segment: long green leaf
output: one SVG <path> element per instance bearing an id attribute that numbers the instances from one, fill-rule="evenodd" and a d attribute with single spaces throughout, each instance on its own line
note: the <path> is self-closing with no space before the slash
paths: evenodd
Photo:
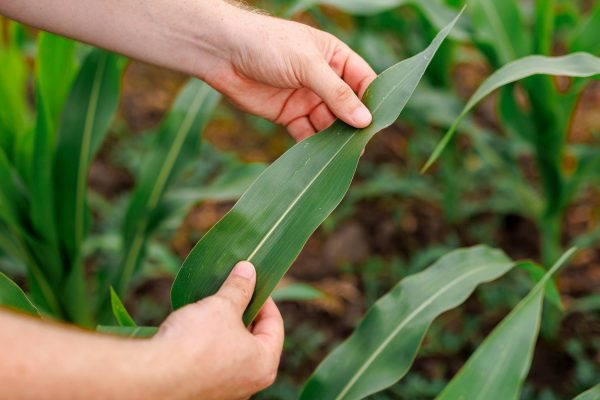
<path id="1" fill-rule="evenodd" d="M 77 64 L 75 60 L 75 42 L 65 38 L 45 32 L 40 32 L 37 42 L 37 62 L 36 67 L 37 89 L 46 114 L 48 127 L 54 138 L 67 96 L 76 72 Z M 53 144 L 54 140 L 49 142 Z"/>
<path id="2" fill-rule="evenodd" d="M 499 278 L 515 265 L 503 252 L 482 246 L 454 251 L 443 257 L 424 271 L 404 279 L 389 293 L 383 297 L 369 310 L 352 335 L 325 359 L 306 383 L 301 395 L 301 399 L 341 400 L 360 399 L 392 385 L 404 376 L 411 366 L 427 330 L 432 321 L 442 313 L 463 303 L 479 284 Z"/>
<path id="3" fill-rule="evenodd" d="M 474 33 L 476 42 L 485 49 L 492 48 L 500 64 L 504 64 L 529 53 L 530 47 L 528 35 L 524 28 L 521 14 L 516 0 L 471 0 L 469 3 L 469 12 L 472 18 Z"/>
<path id="4" fill-rule="evenodd" d="M 110 291 L 111 303 L 113 314 L 119 326 L 124 327 L 137 327 L 137 325 L 126 309 L 121 300 L 117 294 L 111 286 Z"/>
<path id="5" fill-rule="evenodd" d="M 450 141 L 465 116 L 484 98 L 495 90 L 503 86 L 534 75 L 551 75 L 575 77 L 589 77 L 600 73 L 600 59 L 587 53 L 576 53 L 560 57 L 528 56 L 510 63 L 493 73 L 478 89 L 469 100 L 451 127 L 438 144 L 422 170 L 423 173 L 436 161 Z"/>
<path id="6" fill-rule="evenodd" d="M 583 51 L 590 52 L 597 55 L 600 51 L 600 31 L 600 4 L 597 4 L 590 15 L 585 19 L 574 33 L 570 39 L 569 49 L 574 52 L 579 51 Z"/>
<path id="7" fill-rule="evenodd" d="M 289 8 L 285 15 L 289 17 L 304 11 L 309 8 L 316 5 L 326 5 L 335 7 L 349 14 L 364 16 L 370 16 L 397 8 L 403 6 L 412 6 L 420 10 L 436 29 L 443 29 L 448 20 L 452 18 L 456 11 L 447 6 L 442 2 L 435 0 L 299 0 Z M 449 36 L 458 39 L 463 40 L 467 39 L 469 35 L 467 32 L 468 26 L 460 20 Z"/>
<path id="8" fill-rule="evenodd" d="M 173 307 L 177 308 L 216 292 L 236 262 L 246 260 L 253 262 L 257 270 L 257 283 L 254 297 L 244 315 L 245 324 L 250 324 L 276 285 L 283 276 L 310 236 L 339 203 L 348 189 L 361 153 L 369 139 L 396 120 L 411 96 L 435 53 L 457 21 L 458 17 L 439 33 L 428 48 L 421 53 L 394 66 L 382 73 L 371 85 L 364 96 L 365 103 L 372 111 L 373 123 L 363 130 L 353 128 L 338 120 L 327 130 L 296 145 L 270 166 L 247 191 L 229 213 L 210 230 L 194 248 L 183 264 L 174 282 L 171 293 Z"/>
<path id="9" fill-rule="evenodd" d="M 154 336 L 158 332 L 158 328 L 154 327 L 136 327 L 114 326 L 107 326 L 101 325 L 96 328 L 97 332 L 108 334 L 132 338 L 148 338 Z"/>
<path id="10" fill-rule="evenodd" d="M 599 400 L 600 398 L 600 384 L 599 384 L 584 392 L 579 395 L 575 398 L 572 400 Z"/>
<path id="11" fill-rule="evenodd" d="M 39 316 L 39 312 L 20 287 L 4 274 L 0 272 L 0 306 L 8 307 L 25 312 L 32 315 Z"/>
<path id="12" fill-rule="evenodd" d="M 116 111 L 119 101 L 122 64 L 117 56 L 102 50 L 94 49 L 86 58 L 73 86 L 65 106 L 68 111 L 63 114 L 60 124 L 55 169 L 55 183 L 56 203 L 60 234 L 70 259 L 76 258 L 85 234 L 87 176 L 90 163 L 108 130 L 109 125 Z"/>
<path id="13" fill-rule="evenodd" d="M 545 287 L 550 279 L 575 251 L 571 249 L 561 257 L 545 276 L 534 288 L 493 331 L 479 347 L 436 400 L 458 400 L 462 399 L 477 400 L 514 400 L 518 398 L 523 383 L 528 373 L 530 367 L 536 340 L 539 332 Z"/>
<path id="14" fill-rule="evenodd" d="M 200 134 L 208 122 L 220 98 L 219 94 L 201 81 L 193 79 L 182 91 L 162 125 L 153 148 L 142 166 L 142 170 L 137 187 L 133 195 L 125 218 L 123 230 L 123 239 L 125 254 L 118 287 L 118 292 L 122 293 L 138 266 L 140 261 L 147 238 L 159 222 L 157 210 L 169 185 L 173 178 L 184 165 L 198 156 L 200 144 Z"/>

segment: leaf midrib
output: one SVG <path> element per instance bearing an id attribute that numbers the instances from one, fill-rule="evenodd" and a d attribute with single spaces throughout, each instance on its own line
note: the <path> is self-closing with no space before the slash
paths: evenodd
<path id="1" fill-rule="evenodd" d="M 289 214 L 295 206 L 304 196 L 309 190 L 321 175 L 351 140 L 360 129 L 356 129 L 350 134 L 349 134 L 347 139 L 327 162 L 317 173 L 286 209 L 284 212 L 258 244 L 248 257 L 247 259 L 250 263 L 256 255 Z M 387 98 L 403 83 L 412 75 L 407 73 L 403 79 L 402 79 L 395 85 L 392 88 L 373 109 L 372 114 L 375 118 L 375 115 Z M 334 132 L 330 132 L 331 135 L 339 133 L 340 131 Z"/>
<path id="2" fill-rule="evenodd" d="M 381 353 L 406 325 L 412 321 L 418 314 L 431 304 L 438 298 L 456 285 L 482 270 L 486 269 L 493 265 L 498 264 L 498 262 L 486 263 L 481 267 L 473 269 L 440 289 L 439 291 L 418 307 L 401 322 L 386 338 L 376 349 L 357 371 L 343 388 L 340 393 L 335 399 L 338 400 L 342 399 L 352 388 L 365 371 L 372 365 L 375 360 Z"/>

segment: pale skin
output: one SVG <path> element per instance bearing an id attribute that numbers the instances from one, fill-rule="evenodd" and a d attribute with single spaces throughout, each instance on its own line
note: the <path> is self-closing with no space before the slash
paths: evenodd
<path id="1" fill-rule="evenodd" d="M 376 75 L 365 61 L 334 36 L 301 24 L 264 15 L 222 0 L 0 0 L 0 14 L 32 26 L 102 47 L 136 59 L 196 76 L 220 91 L 234 104 L 246 111 L 285 126 L 292 137 L 299 141 L 327 128 L 337 118 L 360 129 L 371 123 L 371 115 L 359 99 Z M 240 262 L 219 292 L 213 296 L 180 309 L 169 316 L 154 338 L 145 340 L 115 338 L 26 317 L 7 311 L 0 311 L 0 384 L 2 395 L 12 399 L 218 399 L 245 399 L 274 382 L 283 344 L 283 322 L 275 303 L 269 299 L 249 330 L 242 322 L 242 315 L 251 297 L 256 279 L 251 263 Z"/>

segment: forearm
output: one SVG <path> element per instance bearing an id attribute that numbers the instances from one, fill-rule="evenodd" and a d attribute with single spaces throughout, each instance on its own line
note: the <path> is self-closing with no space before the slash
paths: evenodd
<path id="1" fill-rule="evenodd" d="M 0 383 L 3 398 L 18 399 L 111 399 L 118 398 L 145 399 L 149 390 L 160 393 L 165 377 L 153 372 L 153 367 L 156 363 L 146 341 L 121 339 L 87 332 L 77 329 L 60 326 L 0 310 Z"/>
<path id="2" fill-rule="evenodd" d="M 234 27 L 240 24 L 244 11 L 222 0 L 43 0 L 0 0 L 0 13 L 31 26 L 105 48 L 130 57 L 186 73 L 202 77 L 231 53 L 230 44 L 235 42 L 236 31 Z"/>

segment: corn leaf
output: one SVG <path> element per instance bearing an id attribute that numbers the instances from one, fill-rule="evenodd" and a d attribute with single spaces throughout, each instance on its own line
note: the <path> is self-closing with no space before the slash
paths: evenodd
<path id="1" fill-rule="evenodd" d="M 154 336 L 157 332 L 159 328 L 153 327 L 137 327 L 115 326 L 108 326 L 100 325 L 96 328 L 97 332 L 113 335 L 134 338 L 148 338 Z"/>
<path id="2" fill-rule="evenodd" d="M 352 335 L 325 359 L 306 383 L 300 399 L 360 399 L 392 385 L 404 376 L 411 366 L 431 322 L 442 313 L 463 303 L 479 284 L 499 278 L 515 265 L 503 252 L 483 246 L 457 250 L 444 256 L 427 269 L 403 280 L 389 293 L 383 297 L 369 310 Z"/>
<path id="3" fill-rule="evenodd" d="M 501 65 L 523 56 L 529 54 L 531 45 L 528 34 L 525 30 L 518 4 L 516 0 L 471 0 L 469 3 L 469 13 L 471 16 L 475 40 L 484 51 L 491 50 L 495 56 L 499 64 Z"/>
<path id="4" fill-rule="evenodd" d="M 37 87 L 40 97 L 38 98 L 43 104 L 47 120 L 48 127 L 54 138 L 67 96 L 76 73 L 77 65 L 75 58 L 75 42 L 65 38 L 45 32 L 40 32 L 37 41 L 37 60 L 36 69 Z M 48 144 L 53 145 L 54 139 Z"/>
<path id="5" fill-rule="evenodd" d="M 422 12 L 435 28 L 439 29 L 443 29 L 447 22 L 455 15 L 455 10 L 450 8 L 442 2 L 435 0 L 299 0 L 288 9 L 285 15 L 289 17 L 304 11 L 313 6 L 318 5 L 328 5 L 353 15 L 370 16 L 397 8 L 403 6 L 413 6 Z M 467 21 L 457 21 L 457 25 L 449 35 L 452 38 L 463 40 L 467 39 L 469 35 L 468 31 L 469 27 Z"/>
<path id="6" fill-rule="evenodd" d="M 272 294 L 273 300 L 277 302 L 286 301 L 307 301 L 321 299 L 326 297 L 325 293 L 306 283 L 294 283 L 275 289 Z"/>
<path id="7" fill-rule="evenodd" d="M 159 206 L 170 183 L 183 166 L 197 157 L 200 146 L 200 136 L 221 96 L 206 84 L 194 78 L 184 89 L 177 99 L 160 129 L 154 145 L 143 164 L 138 184 L 130 202 L 124 222 L 123 239 L 125 253 L 117 290 L 122 293 L 138 266 L 144 249 L 147 238 L 161 220 Z"/>
<path id="8" fill-rule="evenodd" d="M 597 4 L 589 16 L 583 20 L 581 24 L 571 37 L 569 48 L 571 52 L 584 51 L 597 55 L 600 51 L 600 31 L 600 4 Z"/>
<path id="9" fill-rule="evenodd" d="M 534 348 L 540 327 L 543 300 L 546 284 L 557 271 L 570 257 L 576 250 L 572 248 L 562 256 L 534 288 L 493 331 L 479 347 L 436 400 L 458 400 L 462 399 L 485 400 L 516 400 L 519 396 L 522 385 L 528 373 L 533 355 Z"/>
<path id="10" fill-rule="evenodd" d="M 126 309 L 121 300 L 117 294 L 111 286 L 110 290 L 111 304 L 114 317 L 119 326 L 124 327 L 137 327 L 137 325 Z"/>
<path id="11" fill-rule="evenodd" d="M 71 260 L 76 258 L 85 233 L 87 206 L 86 200 L 87 186 L 87 176 L 90 163 L 104 138 L 115 113 L 119 102 L 122 64 L 117 56 L 102 50 L 94 49 L 86 58 L 76 79 L 65 106 L 69 111 L 62 116 L 59 130 L 55 169 L 55 183 L 56 203 L 60 235 Z"/>
<path id="12" fill-rule="evenodd" d="M 4 274 L 0 271 L 0 306 L 12 308 L 36 316 L 40 315 L 38 310 L 29 299 L 19 286 Z"/>
<path id="13" fill-rule="evenodd" d="M 437 160 L 452 138 L 456 130 L 466 115 L 484 98 L 495 90 L 505 85 L 536 75 L 550 75 L 576 77 L 589 77 L 600 73 L 600 59 L 587 53 L 575 53 L 570 55 L 558 57 L 528 56 L 510 63 L 493 73 L 478 89 L 469 100 L 451 127 L 437 145 L 422 170 L 424 172 Z"/>
<path id="14" fill-rule="evenodd" d="M 365 129 L 355 129 L 338 120 L 327 130 L 297 144 L 271 165 L 246 192 L 229 213 L 212 228 L 193 249 L 182 266 L 174 282 L 171 293 L 172 305 L 176 308 L 213 294 L 217 291 L 236 262 L 246 260 L 253 262 L 257 270 L 257 283 L 254 296 L 244 315 L 245 324 L 250 324 L 272 291 L 283 276 L 310 236 L 339 203 L 348 189 L 356 168 L 361 153 L 369 139 L 396 120 L 417 86 L 432 58 L 456 22 L 459 16 L 440 32 L 426 50 L 386 70 L 374 81 L 365 94 L 364 101 L 373 113 L 373 123 Z"/>
<path id="15" fill-rule="evenodd" d="M 600 384 L 596 386 L 595 386 L 588 390 L 583 393 L 582 393 L 572 400 L 596 400 L 600 399 Z"/>

